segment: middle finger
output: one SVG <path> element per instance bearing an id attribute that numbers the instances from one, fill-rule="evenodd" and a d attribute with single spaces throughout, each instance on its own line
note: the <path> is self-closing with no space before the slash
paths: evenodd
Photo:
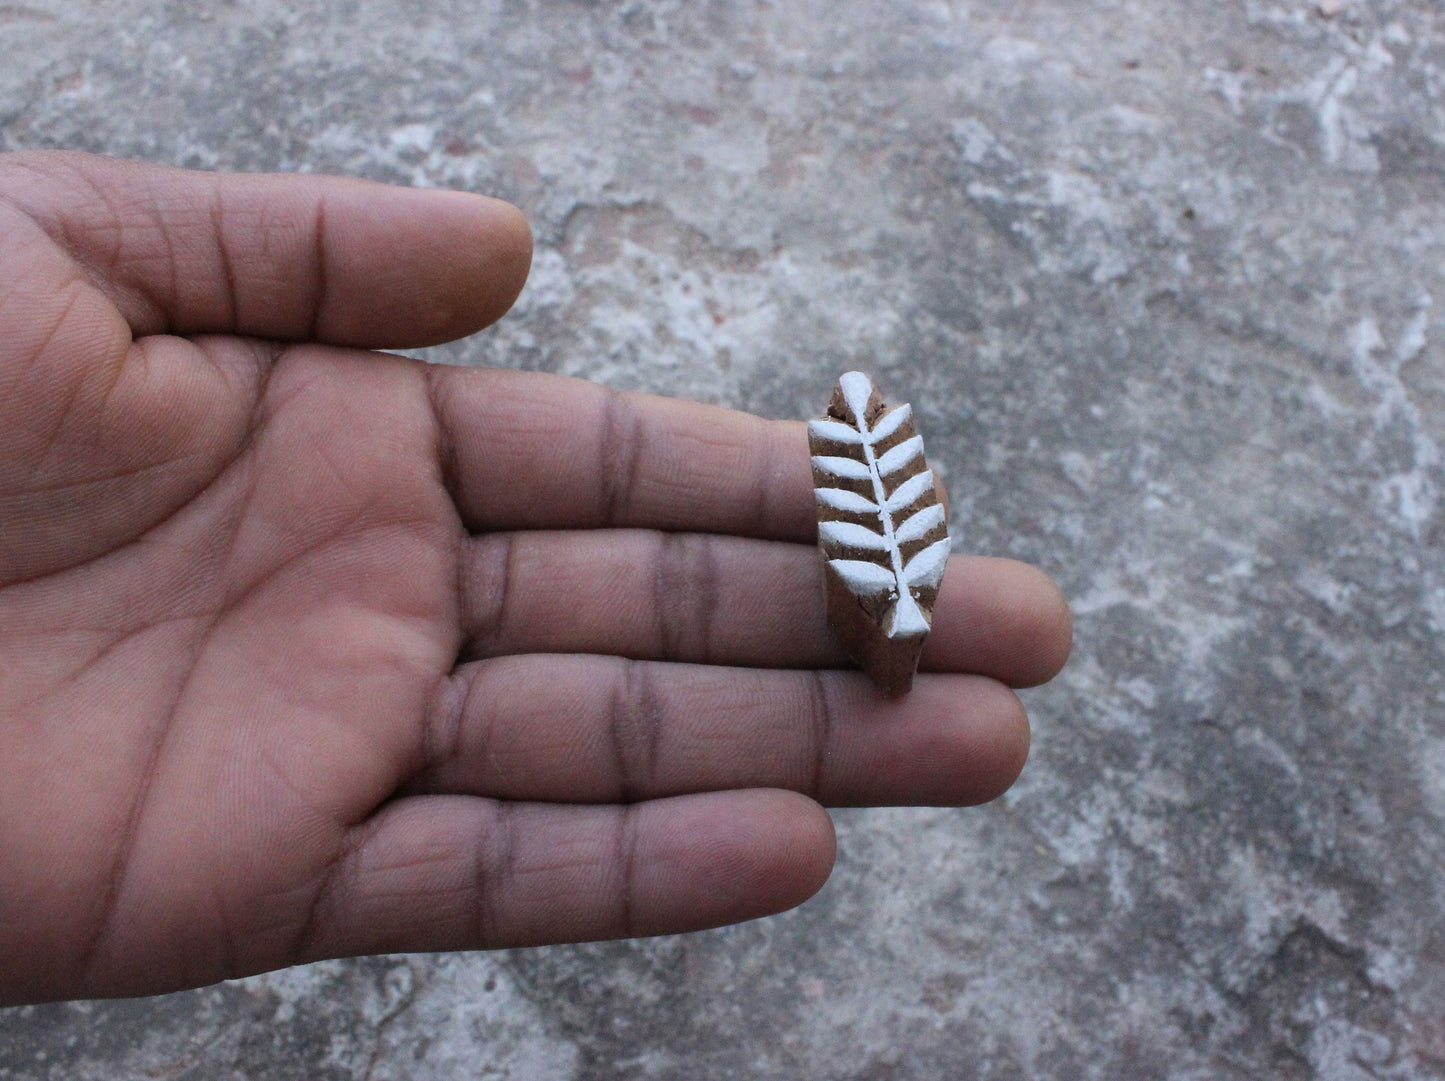
<path id="1" fill-rule="evenodd" d="M 645 530 L 500 533 L 469 539 L 462 556 L 464 660 L 523 653 L 598 653 L 639 659 L 742 666 L 816 668 L 848 666 L 848 659 L 826 626 L 824 590 L 815 546 L 708 534 L 667 533 Z M 950 562 L 933 614 L 933 628 L 921 660 L 922 671 L 981 673 L 1018 688 L 1051 679 L 1069 651 L 1069 621 L 1063 596 L 1040 571 L 1013 560 L 957 555 Z"/>
<path id="2" fill-rule="evenodd" d="M 990 678 L 961 675 L 921 675 L 904 699 L 886 700 L 859 673 L 784 671 L 646 662 L 585 655 L 508 656 L 460 666 L 428 709 L 420 766 L 405 792 L 479 795 L 497 799 L 588 803 L 629 802 L 694 792 L 744 788 L 787 788 L 832 805 L 966 805 L 993 799 L 1016 778 L 1028 751 L 1028 723 L 1016 695 Z"/>

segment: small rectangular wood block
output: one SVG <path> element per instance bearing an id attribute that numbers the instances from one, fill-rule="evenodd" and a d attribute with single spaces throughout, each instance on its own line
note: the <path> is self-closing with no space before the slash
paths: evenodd
<path id="1" fill-rule="evenodd" d="M 846 649 L 885 693 L 895 697 L 909 691 L 928 630 L 949 549 L 946 515 L 908 404 L 889 408 L 865 374 L 851 371 L 840 378 L 824 418 L 808 423 L 829 625 Z"/>

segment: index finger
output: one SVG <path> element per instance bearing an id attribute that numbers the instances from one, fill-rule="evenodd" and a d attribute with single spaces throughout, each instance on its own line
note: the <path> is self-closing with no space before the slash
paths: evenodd
<path id="1" fill-rule="evenodd" d="M 0 198 L 38 225 L 120 311 L 134 335 L 233 333 L 290 341 L 316 341 L 369 348 L 418 347 L 468 335 L 500 317 L 519 293 L 530 265 L 531 234 L 519 211 L 497 200 L 462 192 L 402 188 L 343 176 L 224 174 L 175 169 L 82 153 L 49 151 L 0 154 Z"/>
<path id="2" fill-rule="evenodd" d="M 812 543 L 816 528 L 806 430 L 801 422 L 769 421 L 741 412 L 675 399 L 616 391 L 579 379 L 539 373 L 438 367 L 427 370 L 442 434 L 448 483 L 463 521 L 472 531 L 620 527 L 719 533 Z"/>

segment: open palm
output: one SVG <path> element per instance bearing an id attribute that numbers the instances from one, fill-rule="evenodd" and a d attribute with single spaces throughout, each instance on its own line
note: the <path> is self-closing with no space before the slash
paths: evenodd
<path id="1" fill-rule="evenodd" d="M 520 215 L 497 201 L 329 178 L 213 176 L 57 153 L 0 157 L 0 1001 L 157 992 L 346 953 L 505 946 L 694 929 L 778 911 L 810 896 L 830 870 L 834 837 L 820 804 L 971 803 L 994 797 L 1014 779 L 1027 751 L 1027 722 L 1009 686 L 1049 679 L 1068 653 L 1068 610 L 1042 574 L 1003 560 L 955 558 L 938 603 L 925 669 L 909 697 L 890 703 L 847 670 L 823 623 L 804 428 L 544 375 L 443 368 L 366 350 L 427 345 L 470 333 L 499 317 L 524 283 L 531 243 Z"/>

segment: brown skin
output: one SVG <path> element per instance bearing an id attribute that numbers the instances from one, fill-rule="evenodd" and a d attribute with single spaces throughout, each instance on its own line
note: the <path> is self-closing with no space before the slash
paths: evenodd
<path id="1" fill-rule="evenodd" d="M 1057 589 L 1040 573 L 1011 561 L 956 557 L 947 573 L 916 691 L 890 703 L 843 663 L 823 624 L 804 427 L 542 375 L 436 367 L 365 350 L 422 346 L 468 334 L 499 318 L 524 284 L 531 236 L 514 208 L 480 197 L 317 177 L 211 176 L 71 154 L 0 155 L 0 1004 L 70 997 L 157 993 L 321 958 L 374 952 L 483 948 L 683 931 L 757 917 L 796 905 L 822 886 L 835 856 L 831 824 L 820 804 L 971 804 L 998 796 L 1016 777 L 1028 750 L 1027 720 L 1011 688 L 1050 679 L 1069 652 L 1069 613 Z"/>

